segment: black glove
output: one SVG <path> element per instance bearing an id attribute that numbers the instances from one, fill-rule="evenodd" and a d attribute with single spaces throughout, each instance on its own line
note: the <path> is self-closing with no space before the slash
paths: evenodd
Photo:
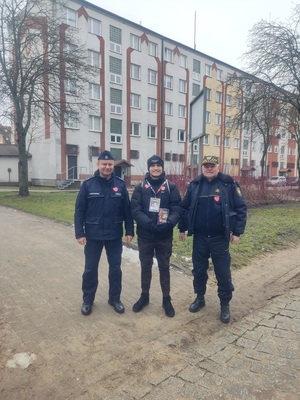
<path id="1" fill-rule="evenodd" d="M 159 233 L 164 233 L 172 230 L 173 229 L 173 225 L 170 221 L 166 221 L 168 222 L 157 225 Z"/>
<path id="2" fill-rule="evenodd" d="M 151 221 L 149 223 L 149 231 L 153 233 L 159 233 L 158 225 L 155 222 Z"/>

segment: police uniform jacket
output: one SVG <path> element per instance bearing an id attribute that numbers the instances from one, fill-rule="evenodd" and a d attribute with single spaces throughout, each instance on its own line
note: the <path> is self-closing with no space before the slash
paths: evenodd
<path id="1" fill-rule="evenodd" d="M 124 180 L 118 177 L 113 174 L 109 180 L 102 178 L 97 169 L 94 176 L 84 181 L 77 196 L 75 207 L 75 238 L 85 237 L 92 240 L 112 240 L 123 237 L 123 221 L 125 224 L 125 235 L 133 236 L 134 232 L 134 227 L 132 217 L 128 192 L 126 188 Z"/>
<path id="2" fill-rule="evenodd" d="M 218 213 L 217 208 L 221 207 L 221 232 L 228 240 L 231 233 L 237 236 L 243 234 L 245 229 L 247 216 L 247 207 L 241 192 L 239 184 L 230 176 L 219 172 L 216 178 L 211 182 L 216 193 L 212 193 L 217 204 L 215 213 Z M 213 222 L 214 214 L 214 209 L 210 210 L 211 218 L 209 218 L 205 215 L 199 215 L 199 213 L 206 213 L 207 210 L 198 209 L 200 193 L 209 196 L 205 192 L 208 186 L 208 182 L 202 174 L 191 182 L 183 199 L 181 205 L 185 211 L 184 215 L 178 225 L 180 232 L 188 231 L 188 236 L 193 235 L 197 230 L 201 232 L 207 231 L 208 227 L 197 226 L 201 220 L 205 220 L 209 223 Z M 210 229 L 213 230 L 215 226 L 211 226 Z"/>
<path id="3" fill-rule="evenodd" d="M 161 239 L 173 238 L 173 228 L 179 221 L 181 213 L 181 209 L 179 205 L 181 201 L 181 197 L 176 186 L 167 180 L 166 180 L 164 172 L 158 180 L 152 180 L 148 172 L 145 177 L 145 180 L 136 186 L 132 195 L 131 200 L 132 215 L 137 224 L 137 235 L 141 237 L 152 239 L 154 238 Z M 157 228 L 158 224 L 158 212 L 149 211 L 150 203 L 150 199 L 155 197 L 160 199 L 160 208 L 164 208 L 169 209 L 167 221 L 161 229 Z"/>

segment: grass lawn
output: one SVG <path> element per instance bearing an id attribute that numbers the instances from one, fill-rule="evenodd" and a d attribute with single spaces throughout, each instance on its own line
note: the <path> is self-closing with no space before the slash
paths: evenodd
<path id="1" fill-rule="evenodd" d="M 231 246 L 232 267 L 240 267 L 246 265 L 254 258 L 269 252 L 274 252 L 300 243 L 300 203 L 296 202 L 257 208 L 248 209 L 248 220 L 245 233 L 241 238 L 237 246 Z M 0 204 L 4 205 L 69 224 L 73 224 L 74 206 L 77 192 L 65 191 L 31 191 L 29 197 L 20 197 L 17 192 L 9 191 L 9 188 L 2 188 L 0 195 Z M 192 237 L 187 238 L 185 242 L 178 241 L 178 230 L 174 228 L 173 261 L 191 267 Z"/>

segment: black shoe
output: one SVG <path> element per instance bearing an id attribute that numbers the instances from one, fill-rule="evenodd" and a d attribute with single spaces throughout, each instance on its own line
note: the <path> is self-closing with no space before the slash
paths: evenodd
<path id="1" fill-rule="evenodd" d="M 116 312 L 120 314 L 124 313 L 125 309 L 121 301 L 113 301 L 115 302 L 108 300 L 108 304 L 112 306 Z"/>
<path id="2" fill-rule="evenodd" d="M 189 310 L 190 312 L 194 313 L 198 311 L 203 307 L 205 306 L 205 301 L 204 296 L 197 296 L 193 303 L 190 305 Z"/>
<path id="3" fill-rule="evenodd" d="M 81 313 L 86 316 L 90 314 L 91 314 L 92 308 L 92 304 L 84 303 L 83 302 L 81 309 Z"/>
<path id="4" fill-rule="evenodd" d="M 141 296 L 137 302 L 133 305 L 132 310 L 135 312 L 140 312 L 145 306 L 149 304 L 149 294 L 142 293 Z"/>
<path id="5" fill-rule="evenodd" d="M 222 323 L 228 323 L 230 320 L 230 311 L 228 303 L 227 305 L 222 305 L 221 303 L 221 310 L 220 319 Z"/>
<path id="6" fill-rule="evenodd" d="M 163 297 L 163 304 L 162 304 L 165 311 L 166 316 L 170 317 L 174 317 L 175 313 L 175 311 L 171 303 L 171 297 L 169 296 L 165 297 Z"/>

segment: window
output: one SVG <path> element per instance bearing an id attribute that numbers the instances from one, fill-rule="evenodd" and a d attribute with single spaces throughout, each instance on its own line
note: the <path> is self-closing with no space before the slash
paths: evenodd
<path id="1" fill-rule="evenodd" d="M 101 89 L 99 84 L 90 83 L 89 86 L 89 98 L 92 99 L 97 100 L 101 100 Z"/>
<path id="2" fill-rule="evenodd" d="M 120 114 L 122 113 L 122 91 L 118 89 L 112 88 L 110 88 L 110 101 L 111 113 Z"/>
<path id="3" fill-rule="evenodd" d="M 79 114 L 75 112 L 65 113 L 65 127 L 78 129 L 79 125 Z"/>
<path id="4" fill-rule="evenodd" d="M 239 147 L 240 149 L 240 139 L 236 138 L 234 140 L 234 148 L 238 149 Z"/>
<path id="5" fill-rule="evenodd" d="M 276 145 L 274 145 L 274 153 L 278 153 L 278 146 Z M 289 155 L 292 153 L 287 154 Z M 289 149 L 290 151 L 290 148 Z"/>
<path id="6" fill-rule="evenodd" d="M 73 10 L 68 8 L 64 7 L 64 21 L 67 25 L 71 26 L 76 27 L 76 11 Z"/>
<path id="7" fill-rule="evenodd" d="M 193 150 L 194 154 L 196 152 L 198 152 L 198 143 L 196 142 L 197 143 L 193 143 Z"/>
<path id="8" fill-rule="evenodd" d="M 164 131 L 164 140 L 171 140 L 172 138 L 172 129 L 168 127 L 166 127 Z"/>
<path id="9" fill-rule="evenodd" d="M 256 151 L 257 147 L 257 142 L 256 141 L 252 141 L 252 151 Z"/>
<path id="10" fill-rule="evenodd" d="M 231 106 L 232 98 L 232 96 L 230 95 L 226 95 L 226 104 L 227 106 Z"/>
<path id="11" fill-rule="evenodd" d="M 188 92 L 187 91 L 187 82 L 185 80 L 179 79 L 179 92 L 184 93 Z"/>
<path id="12" fill-rule="evenodd" d="M 141 124 L 140 123 L 132 122 L 131 123 L 131 136 L 140 136 L 140 128 Z"/>
<path id="13" fill-rule="evenodd" d="M 122 33 L 121 29 L 114 26 L 110 25 L 110 35 L 109 37 L 110 41 L 115 43 L 120 44 L 122 43 L 121 38 L 122 40 Z"/>
<path id="14" fill-rule="evenodd" d="M 220 91 L 216 91 L 216 101 L 217 103 L 221 103 L 222 101 L 222 93 Z"/>
<path id="15" fill-rule="evenodd" d="M 231 123 L 231 117 L 230 116 L 226 116 L 225 119 L 225 125 L 228 127 L 230 127 Z"/>
<path id="16" fill-rule="evenodd" d="M 193 83 L 192 86 L 192 96 L 197 96 L 200 92 L 200 85 Z"/>
<path id="17" fill-rule="evenodd" d="M 110 119 L 110 130 L 111 136 L 110 141 L 113 143 L 122 143 L 122 120 L 114 119 Z"/>
<path id="18" fill-rule="evenodd" d="M 199 60 L 193 59 L 193 79 L 200 81 L 200 74 L 201 68 L 201 64 Z"/>
<path id="19" fill-rule="evenodd" d="M 78 94 L 78 90 L 76 80 L 72 79 L 65 79 L 65 85 L 64 89 L 65 93 L 71 94 L 72 95 L 76 95 Z"/>
<path id="20" fill-rule="evenodd" d="M 206 112 L 206 123 L 210 123 L 211 121 L 211 113 L 207 111 Z"/>
<path id="21" fill-rule="evenodd" d="M 100 21 L 89 17 L 88 22 L 88 29 L 90 33 L 100 36 L 101 34 L 101 23 Z"/>
<path id="22" fill-rule="evenodd" d="M 109 79 L 111 83 L 122 84 L 122 60 L 114 57 L 109 56 L 109 68 L 110 72 Z"/>
<path id="23" fill-rule="evenodd" d="M 168 89 L 173 89 L 173 77 L 168 75 L 165 75 L 164 78 L 164 87 Z"/>
<path id="24" fill-rule="evenodd" d="M 230 137 L 226 136 L 224 139 L 224 147 L 230 147 Z"/>
<path id="25" fill-rule="evenodd" d="M 211 89 L 207 88 L 206 89 L 206 98 L 209 102 L 211 99 Z"/>
<path id="26" fill-rule="evenodd" d="M 177 138 L 178 142 L 185 142 L 185 130 L 179 129 L 178 130 L 178 136 Z"/>
<path id="27" fill-rule="evenodd" d="M 157 85 L 157 72 L 154 70 L 149 69 L 148 72 L 148 83 L 152 84 Z"/>
<path id="28" fill-rule="evenodd" d="M 272 152 L 272 145 L 269 145 L 267 149 L 267 152 L 270 153 Z"/>
<path id="29" fill-rule="evenodd" d="M 212 68 L 211 66 L 206 64 L 205 67 L 205 74 L 206 76 L 211 77 L 212 75 Z"/>
<path id="30" fill-rule="evenodd" d="M 233 75 L 231 73 L 227 73 L 227 82 L 228 84 L 232 84 L 233 82 Z"/>
<path id="31" fill-rule="evenodd" d="M 220 136 L 218 135 L 214 135 L 214 146 L 220 146 Z"/>
<path id="32" fill-rule="evenodd" d="M 209 134 L 205 134 L 204 139 L 203 137 L 203 142 L 205 145 L 209 145 L 209 141 L 210 143 L 209 138 Z"/>
<path id="33" fill-rule="evenodd" d="M 179 117 L 184 118 L 186 117 L 186 107 L 183 105 L 179 105 Z"/>
<path id="34" fill-rule="evenodd" d="M 136 35 L 132 34 L 130 35 L 131 43 L 131 48 L 136 49 L 134 50 L 140 51 L 140 37 Z"/>
<path id="35" fill-rule="evenodd" d="M 221 114 L 215 114 L 215 124 L 217 125 L 221 125 Z"/>
<path id="36" fill-rule="evenodd" d="M 140 106 L 141 96 L 137 94 L 133 93 L 131 93 L 130 96 L 130 107 L 135 108 L 140 108 Z"/>
<path id="37" fill-rule="evenodd" d="M 100 130 L 101 122 L 101 118 L 99 116 L 89 115 L 89 130 L 93 131 L 97 131 L 100 132 L 101 128 Z"/>
<path id="38" fill-rule="evenodd" d="M 187 64 L 187 58 L 186 56 L 181 54 L 179 57 L 179 63 L 180 67 L 186 68 Z"/>
<path id="39" fill-rule="evenodd" d="M 88 61 L 89 65 L 94 67 L 96 68 L 100 68 L 100 53 L 92 50 L 88 50 Z"/>
<path id="40" fill-rule="evenodd" d="M 171 49 L 167 48 L 165 48 L 165 61 L 172 63 L 173 63 L 173 53 Z"/>
<path id="41" fill-rule="evenodd" d="M 155 139 L 156 137 L 156 126 L 152 125 L 148 125 L 148 138 Z"/>
<path id="42" fill-rule="evenodd" d="M 122 160 L 122 149 L 120 148 L 110 148 L 110 151 L 115 160 Z"/>
<path id="43" fill-rule="evenodd" d="M 165 114 L 168 115 L 173 115 L 173 104 L 170 102 L 165 102 Z"/>
<path id="44" fill-rule="evenodd" d="M 219 69 L 217 69 L 217 80 L 221 81 L 222 79 L 222 75 L 223 71 Z"/>
<path id="45" fill-rule="evenodd" d="M 134 149 L 130 150 L 130 159 L 139 159 L 139 151 L 137 150 L 132 150 Z"/>
<path id="46" fill-rule="evenodd" d="M 153 98 L 148 98 L 148 111 L 152 112 L 156 112 L 157 110 L 157 100 Z"/>
<path id="47" fill-rule="evenodd" d="M 110 51 L 120 54 L 121 54 L 122 50 L 121 46 L 122 40 L 122 33 L 121 29 L 110 25 L 110 43 L 109 47 Z"/>
<path id="48" fill-rule="evenodd" d="M 130 69 L 130 77 L 133 79 L 140 80 L 140 71 L 141 67 L 139 65 L 135 64 L 131 64 Z"/>
<path id="49" fill-rule="evenodd" d="M 156 57 L 157 55 L 157 44 L 152 42 L 149 42 L 148 47 L 150 57 L 151 56 Z"/>
<path id="50" fill-rule="evenodd" d="M 118 58 L 110 56 L 109 59 L 109 70 L 110 72 L 115 74 L 120 75 L 122 74 L 122 60 Z"/>

